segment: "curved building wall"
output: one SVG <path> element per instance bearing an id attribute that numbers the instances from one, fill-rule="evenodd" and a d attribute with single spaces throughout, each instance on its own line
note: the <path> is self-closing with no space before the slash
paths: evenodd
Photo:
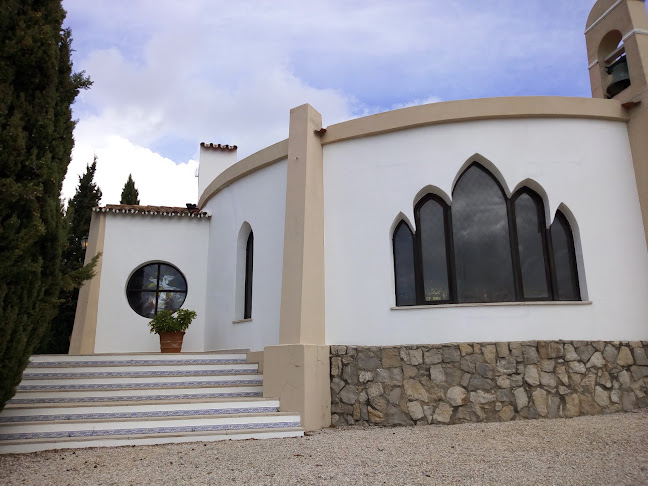
<path id="1" fill-rule="evenodd" d="M 207 320 L 205 328 L 205 350 L 245 348 L 259 350 L 279 342 L 279 321 L 281 297 L 286 185 L 286 160 L 284 159 L 247 175 L 225 187 L 210 198 L 203 209 L 211 213 L 208 268 L 206 291 L 207 307 Z M 248 223 L 254 235 L 252 302 L 251 320 L 244 320 L 237 313 L 237 255 L 239 251 L 239 234 L 244 223 Z M 239 286 L 243 281 L 239 278 Z"/>
<path id="2" fill-rule="evenodd" d="M 478 341 L 503 341 L 545 339 L 648 339 L 648 259 L 626 126 L 625 122 L 571 118 L 529 118 L 474 121 L 428 126 L 343 141 L 324 146 L 325 275 L 326 294 L 326 344 L 380 345 Z M 550 224 L 559 205 L 573 214 L 580 262 L 579 271 L 583 300 L 591 303 L 548 303 L 496 305 L 457 305 L 391 309 L 395 304 L 392 246 L 392 232 L 399 213 L 412 223 L 416 195 L 424 195 L 426 186 L 434 186 L 440 195 L 451 198 L 454 181 L 476 153 L 490 162 L 509 195 L 522 184 L 542 188 Z"/>
<path id="3" fill-rule="evenodd" d="M 174 216 L 115 215 L 108 213 L 106 217 L 106 227 L 104 243 L 94 353 L 160 352 L 159 335 L 149 333 L 148 323 L 151 319 L 140 316 L 130 307 L 126 295 L 126 287 L 132 272 L 145 263 L 160 261 L 170 263 L 182 272 L 187 282 L 187 296 L 182 308 L 196 310 L 197 316 L 185 334 L 182 351 L 204 351 L 205 293 L 207 246 L 209 234 L 209 219 Z"/>

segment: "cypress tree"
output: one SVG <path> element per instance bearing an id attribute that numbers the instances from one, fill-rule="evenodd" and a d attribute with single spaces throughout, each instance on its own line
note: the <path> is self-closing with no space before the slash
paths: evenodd
<path id="1" fill-rule="evenodd" d="M 49 329 L 36 352 L 38 353 L 67 354 L 69 349 L 69 339 L 73 328 L 80 283 L 78 274 L 84 265 L 85 251 L 82 246 L 82 239 L 88 236 L 92 214 L 92 208 L 98 206 L 102 195 L 101 191 L 94 181 L 97 159 L 95 155 L 93 163 L 87 166 L 86 172 L 79 179 L 79 183 L 74 197 L 70 199 L 65 216 L 65 225 L 67 229 L 67 241 L 62 253 L 61 269 L 63 274 L 63 286 L 60 296 L 60 303 L 58 313 L 54 318 Z M 85 274 L 80 278 L 85 281 Z"/>
<path id="2" fill-rule="evenodd" d="M 139 193 L 135 186 L 135 184 L 130 173 L 128 179 L 123 188 L 121 196 L 120 204 L 136 205 L 140 205 L 139 197 Z"/>
<path id="3" fill-rule="evenodd" d="M 90 81 L 81 73 L 73 73 L 70 59 L 71 31 L 61 28 L 66 14 L 59 0 L 4 0 L 0 6 L 0 410 L 13 394 L 30 355 L 57 311 L 59 292 L 62 283 L 61 258 L 65 235 L 60 193 L 73 145 L 73 127 L 71 106 L 80 89 L 89 87 Z"/>

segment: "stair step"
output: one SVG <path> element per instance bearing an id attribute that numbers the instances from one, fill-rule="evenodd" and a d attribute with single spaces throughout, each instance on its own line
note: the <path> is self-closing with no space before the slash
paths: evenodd
<path id="1" fill-rule="evenodd" d="M 93 367 L 75 368 L 27 368 L 23 374 L 23 380 L 46 379 L 108 377 L 133 377 L 148 376 L 152 377 L 181 376 L 202 376 L 256 373 L 258 369 L 258 364 L 221 364 L 197 365 L 132 366 Z"/>
<path id="2" fill-rule="evenodd" d="M 212 416 L 216 415 L 237 414 L 268 413 L 277 412 L 279 408 L 279 400 L 240 400 L 215 403 L 211 402 L 169 404 L 163 403 L 153 405 L 145 404 L 129 405 L 62 407 L 47 407 L 22 409 L 18 408 L 5 409 L 0 415 L 0 423 L 18 423 L 64 421 L 77 421 L 126 419 L 183 417 Z"/>
<path id="3" fill-rule="evenodd" d="M 192 377 L 188 381 L 187 377 L 139 377 L 123 378 L 119 377 L 62 379 L 52 380 L 42 379 L 25 380 L 17 387 L 17 391 L 56 390 L 97 390 L 120 389 L 148 388 L 194 387 L 232 385 L 236 384 L 251 385 L 262 385 L 263 377 L 259 374 L 243 374 L 239 375 L 224 375 L 216 377 Z"/>
<path id="4" fill-rule="evenodd" d="M 176 353 L 156 353 L 154 354 L 90 355 L 33 355 L 29 361 L 29 367 L 35 368 L 48 367 L 74 367 L 97 366 L 129 366 L 168 365 L 183 364 L 187 365 L 196 364 L 225 364 L 246 363 L 246 354 L 240 353 L 198 353 L 194 354 Z"/>
<path id="5" fill-rule="evenodd" d="M 195 442 L 200 443 L 227 440 L 236 440 L 282 438 L 301 437 L 305 434 L 301 427 L 287 427 L 285 428 L 263 429 L 248 428 L 250 429 L 224 430 L 208 432 L 187 432 L 180 434 L 141 434 L 137 436 L 128 436 L 104 438 L 83 437 L 73 438 L 69 437 L 44 440 L 38 439 L 9 441 L 3 442 L 0 446 L 0 454 L 15 453 L 26 453 L 57 449 L 127 446 Z"/>
<path id="6" fill-rule="evenodd" d="M 187 400 L 223 399 L 243 397 L 261 397 L 263 392 L 261 385 L 248 386 L 244 385 L 225 386 L 175 388 L 107 390 L 77 391 L 49 391 L 19 392 L 13 399 L 8 402 L 7 407 L 24 406 L 39 404 L 117 402 L 134 401 Z"/>
<path id="7" fill-rule="evenodd" d="M 100 421 L 91 423 L 77 422 L 42 423 L 34 424 L 0 424 L 0 444 L 4 441 L 12 440 L 41 439 L 68 437 L 130 436 L 135 435 L 161 433 L 170 433 L 205 432 L 251 428 L 267 428 L 300 427 L 300 418 L 298 414 L 278 413 L 194 418 L 181 418 L 150 421 L 146 420 L 137 422 L 120 420 Z"/>
<path id="8" fill-rule="evenodd" d="M 258 363 L 248 363 L 246 352 L 236 351 L 178 354 L 145 353 L 77 356 L 59 355 L 32 356 L 15 395 L 0 414 L 0 453 L 23 452 L 52 449 L 241 439 L 248 438 L 297 437 L 303 435 L 299 414 L 279 411 L 280 405 L 278 400 L 263 397 L 263 375 L 258 372 Z"/>

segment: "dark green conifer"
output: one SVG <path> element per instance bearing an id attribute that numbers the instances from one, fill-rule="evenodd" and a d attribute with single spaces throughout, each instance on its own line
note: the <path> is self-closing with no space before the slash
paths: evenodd
<path id="1" fill-rule="evenodd" d="M 0 410 L 13 394 L 30 355 L 57 311 L 59 292 L 62 282 L 61 259 L 65 236 L 60 198 L 61 185 L 70 161 L 74 123 L 72 119 L 71 106 L 80 89 L 88 87 L 91 82 L 81 73 L 73 73 L 70 57 L 71 41 L 70 31 L 61 27 L 66 16 L 60 0 L 4 0 L 0 5 Z"/>
<path id="2" fill-rule="evenodd" d="M 135 186 L 135 184 L 130 173 L 128 179 L 123 188 L 121 196 L 120 204 L 136 205 L 140 205 L 139 197 L 139 193 Z"/>
<path id="3" fill-rule="evenodd" d="M 87 166 L 86 172 L 79 179 L 79 183 L 74 197 L 70 199 L 65 216 L 65 224 L 67 231 L 67 241 L 62 253 L 61 269 L 63 274 L 59 309 L 41 343 L 35 352 L 47 354 L 67 354 L 69 349 L 69 341 L 72 331 L 79 292 L 78 288 L 88 276 L 83 269 L 85 254 L 85 250 L 82 245 L 82 240 L 88 236 L 92 214 L 92 208 L 97 207 L 103 194 L 94 181 L 97 159 L 95 155 L 93 163 Z"/>

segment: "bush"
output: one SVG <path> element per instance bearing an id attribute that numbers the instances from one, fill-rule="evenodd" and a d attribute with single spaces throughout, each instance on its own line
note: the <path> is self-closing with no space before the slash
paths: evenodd
<path id="1" fill-rule="evenodd" d="M 156 316 L 149 322 L 150 332 L 153 333 L 158 334 L 170 332 L 182 332 L 186 330 L 197 315 L 195 311 L 186 309 L 179 309 L 174 317 L 174 312 L 168 310 L 158 312 Z"/>

